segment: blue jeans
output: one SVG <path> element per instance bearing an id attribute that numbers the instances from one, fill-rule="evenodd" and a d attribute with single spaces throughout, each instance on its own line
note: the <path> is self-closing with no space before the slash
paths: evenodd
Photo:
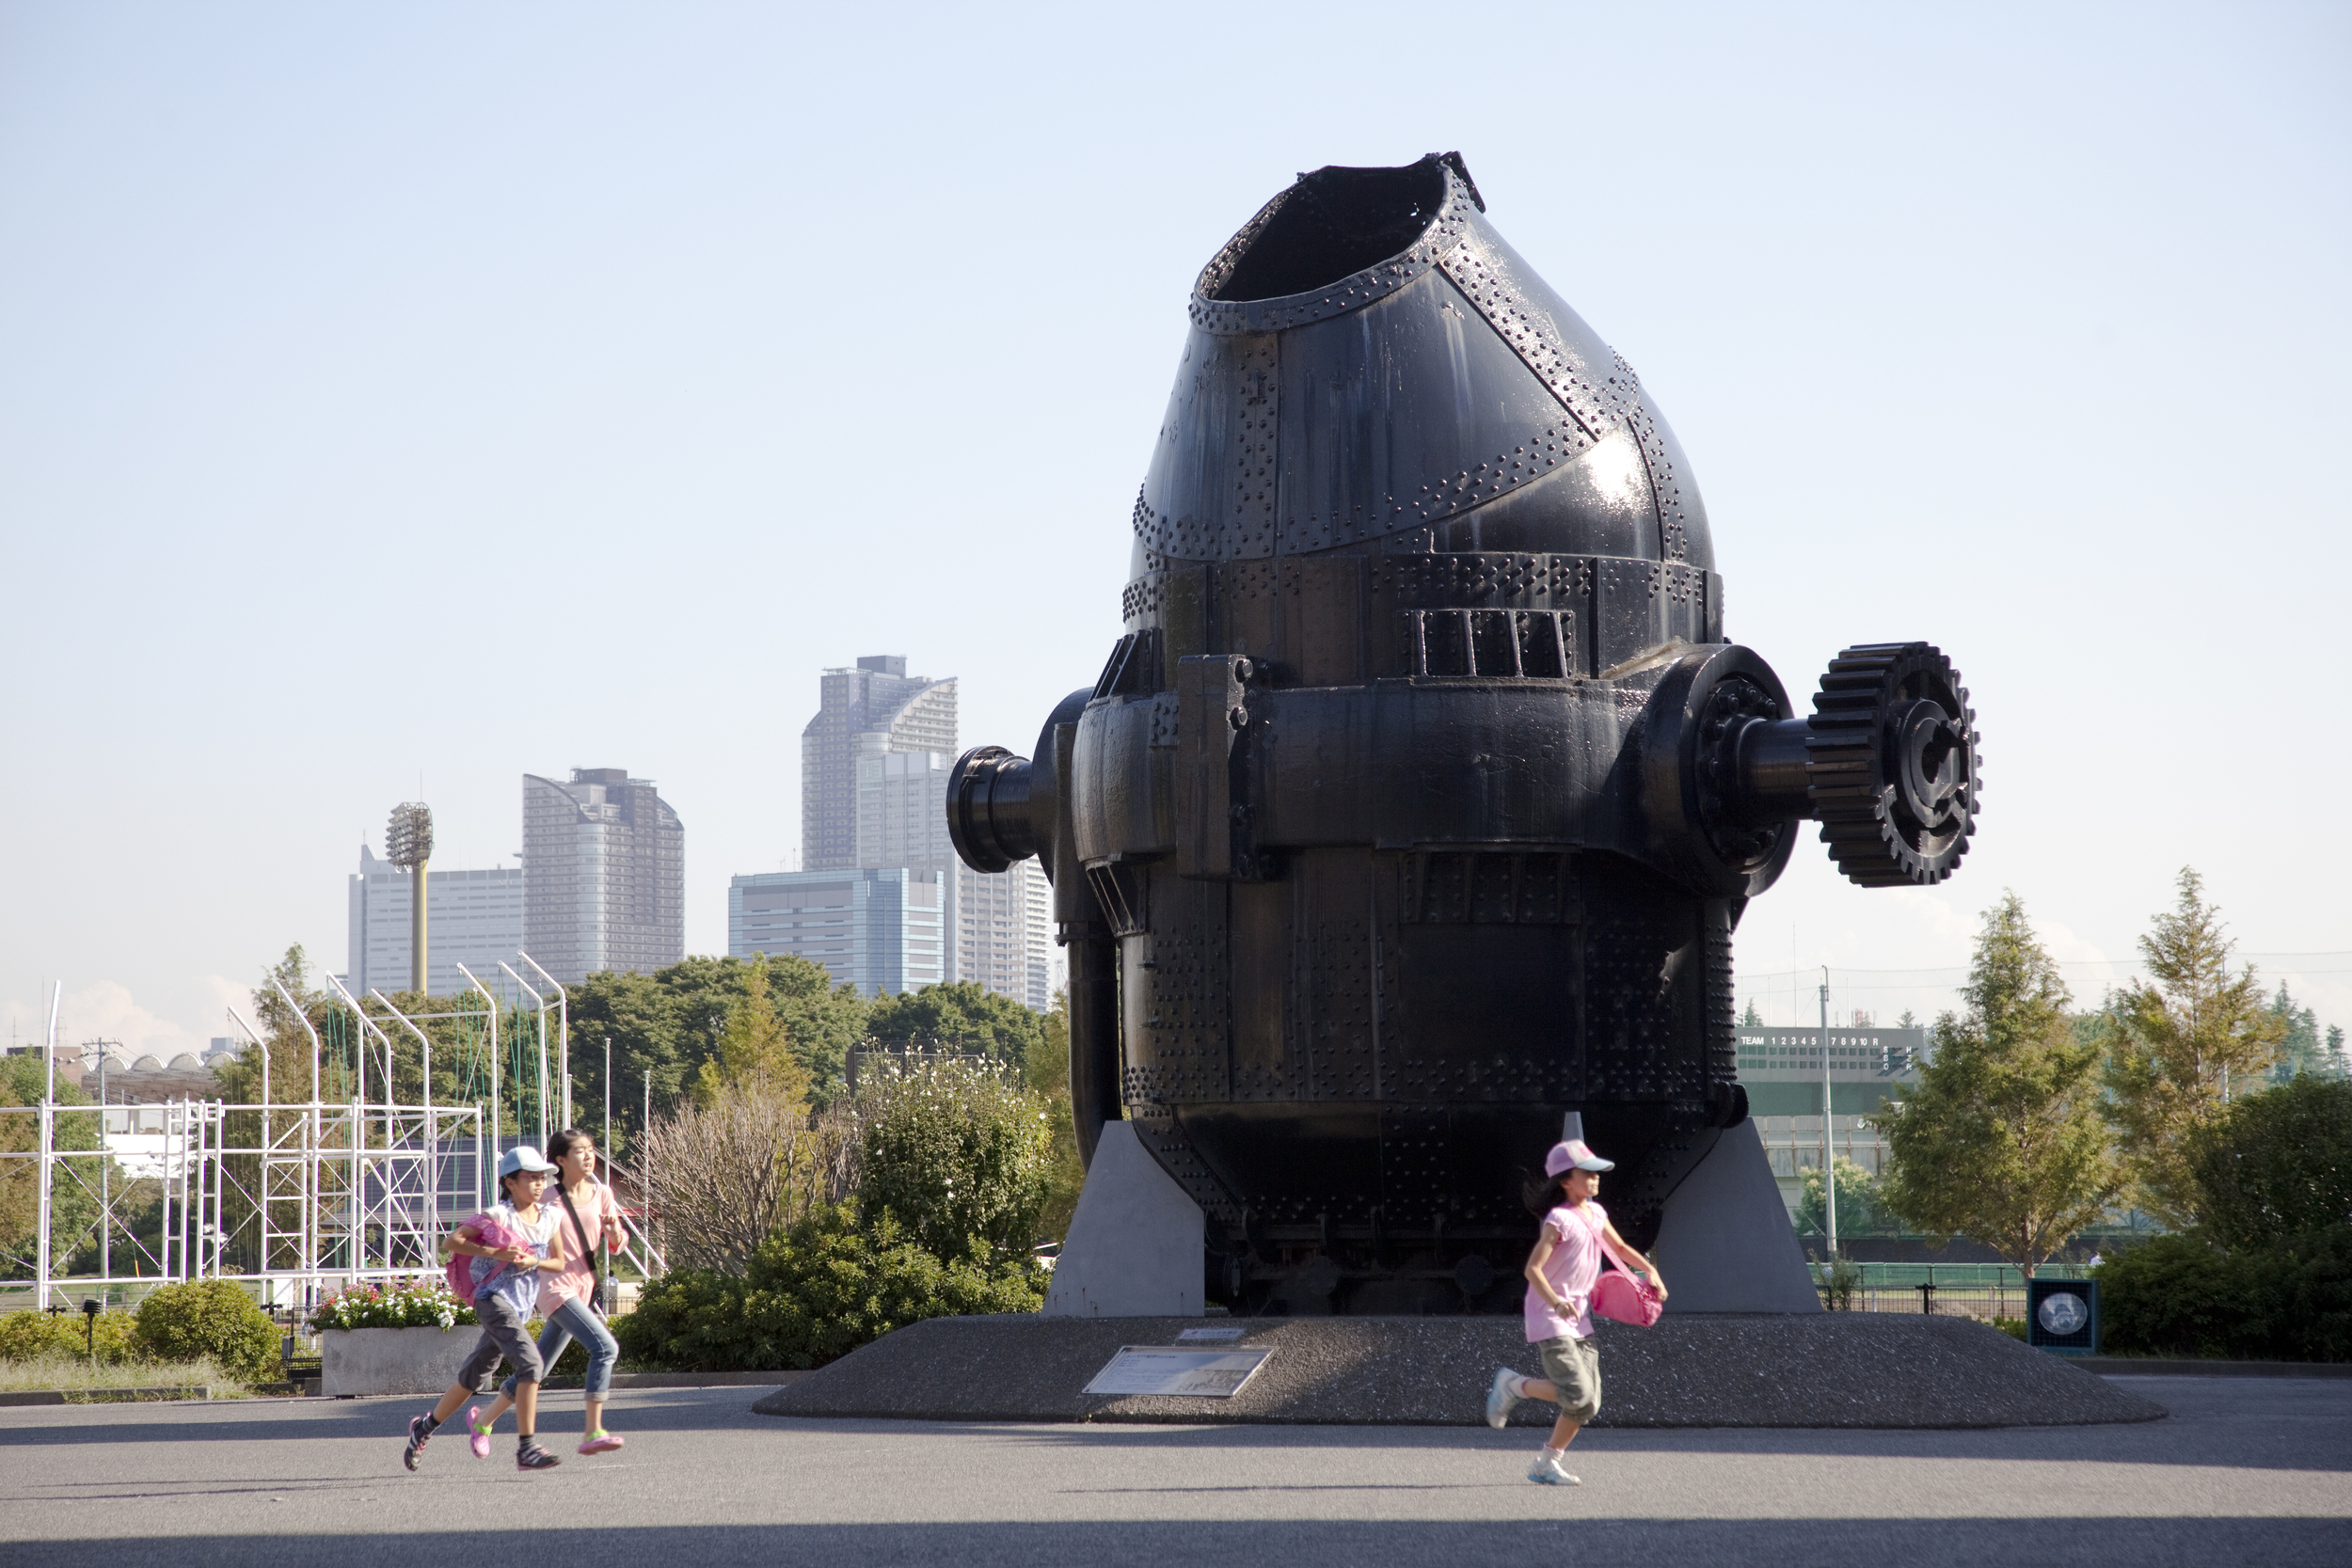
<path id="1" fill-rule="evenodd" d="M 589 1359 L 584 1389 L 586 1399 L 602 1402 L 608 1396 L 618 1354 L 618 1343 L 601 1318 L 583 1301 L 574 1298 L 564 1301 L 546 1320 L 536 1346 L 542 1365 L 549 1373 L 571 1340 L 577 1338 L 587 1349 Z M 516 1392 L 516 1379 L 510 1376 L 500 1389 L 512 1400 Z"/>

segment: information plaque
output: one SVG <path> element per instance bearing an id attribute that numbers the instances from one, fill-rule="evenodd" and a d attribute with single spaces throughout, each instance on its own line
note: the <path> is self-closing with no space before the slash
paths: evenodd
<path id="1" fill-rule="evenodd" d="M 1186 1328 L 1176 1335 L 1179 1345 L 1207 1342 L 1232 1342 L 1243 1338 L 1245 1329 L 1235 1326 Z"/>
<path id="2" fill-rule="evenodd" d="M 1143 1395 L 1223 1398 L 1236 1394 L 1272 1354 L 1272 1347 L 1216 1349 L 1125 1346 L 1088 1384 L 1083 1392 L 1094 1395 Z"/>

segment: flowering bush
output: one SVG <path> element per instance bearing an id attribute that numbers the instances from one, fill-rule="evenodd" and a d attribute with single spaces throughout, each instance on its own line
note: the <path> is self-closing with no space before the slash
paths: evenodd
<path id="1" fill-rule="evenodd" d="M 381 1328 L 431 1327 L 446 1330 L 478 1322 L 472 1309 L 461 1304 L 443 1279 L 430 1278 L 387 1284 L 375 1282 L 358 1285 L 325 1299 L 308 1320 L 312 1330 Z"/>

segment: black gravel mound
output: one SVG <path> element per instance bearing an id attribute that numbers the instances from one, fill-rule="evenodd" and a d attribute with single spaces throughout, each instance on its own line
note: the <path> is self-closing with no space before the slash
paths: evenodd
<path id="1" fill-rule="evenodd" d="M 910 1325 L 760 1400 L 753 1409 L 774 1416 L 979 1420 L 1465 1425 L 1481 1420 L 1486 1392 L 1498 1365 L 1541 1375 L 1537 1358 L 1515 1318 L 1360 1318 L 1204 1321 L 1245 1329 L 1244 1344 L 1272 1346 L 1275 1354 L 1238 1395 L 1226 1399 L 1088 1396 L 1079 1391 L 1122 1345 L 1166 1345 L 1205 1320 L 1165 1318 L 1099 1320 L 1009 1315 L 932 1320 Z M 1991 1328 L 1962 1318 L 1831 1312 L 1823 1315 L 1671 1315 L 1650 1329 L 1600 1324 L 1603 1406 L 1596 1427 L 1974 1428 L 2139 1421 L 2164 1417 L 2163 1407 Z M 1514 1424 L 1548 1425 L 1555 1413 L 1549 1404 L 1521 1403 Z"/>

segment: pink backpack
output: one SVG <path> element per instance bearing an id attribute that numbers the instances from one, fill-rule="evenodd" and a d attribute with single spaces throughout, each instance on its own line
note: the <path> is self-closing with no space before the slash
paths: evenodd
<path id="1" fill-rule="evenodd" d="M 470 1255 L 452 1254 L 446 1268 L 446 1277 L 450 1287 L 460 1302 L 469 1307 L 475 1304 L 478 1283 L 485 1283 L 505 1265 L 490 1259 L 479 1259 Z M 487 1213 L 481 1213 L 458 1226 L 454 1234 L 475 1244 L 497 1249 L 523 1244 L 525 1239 Z M 478 1282 L 472 1268 L 477 1261 L 492 1262 L 491 1273 Z"/>

